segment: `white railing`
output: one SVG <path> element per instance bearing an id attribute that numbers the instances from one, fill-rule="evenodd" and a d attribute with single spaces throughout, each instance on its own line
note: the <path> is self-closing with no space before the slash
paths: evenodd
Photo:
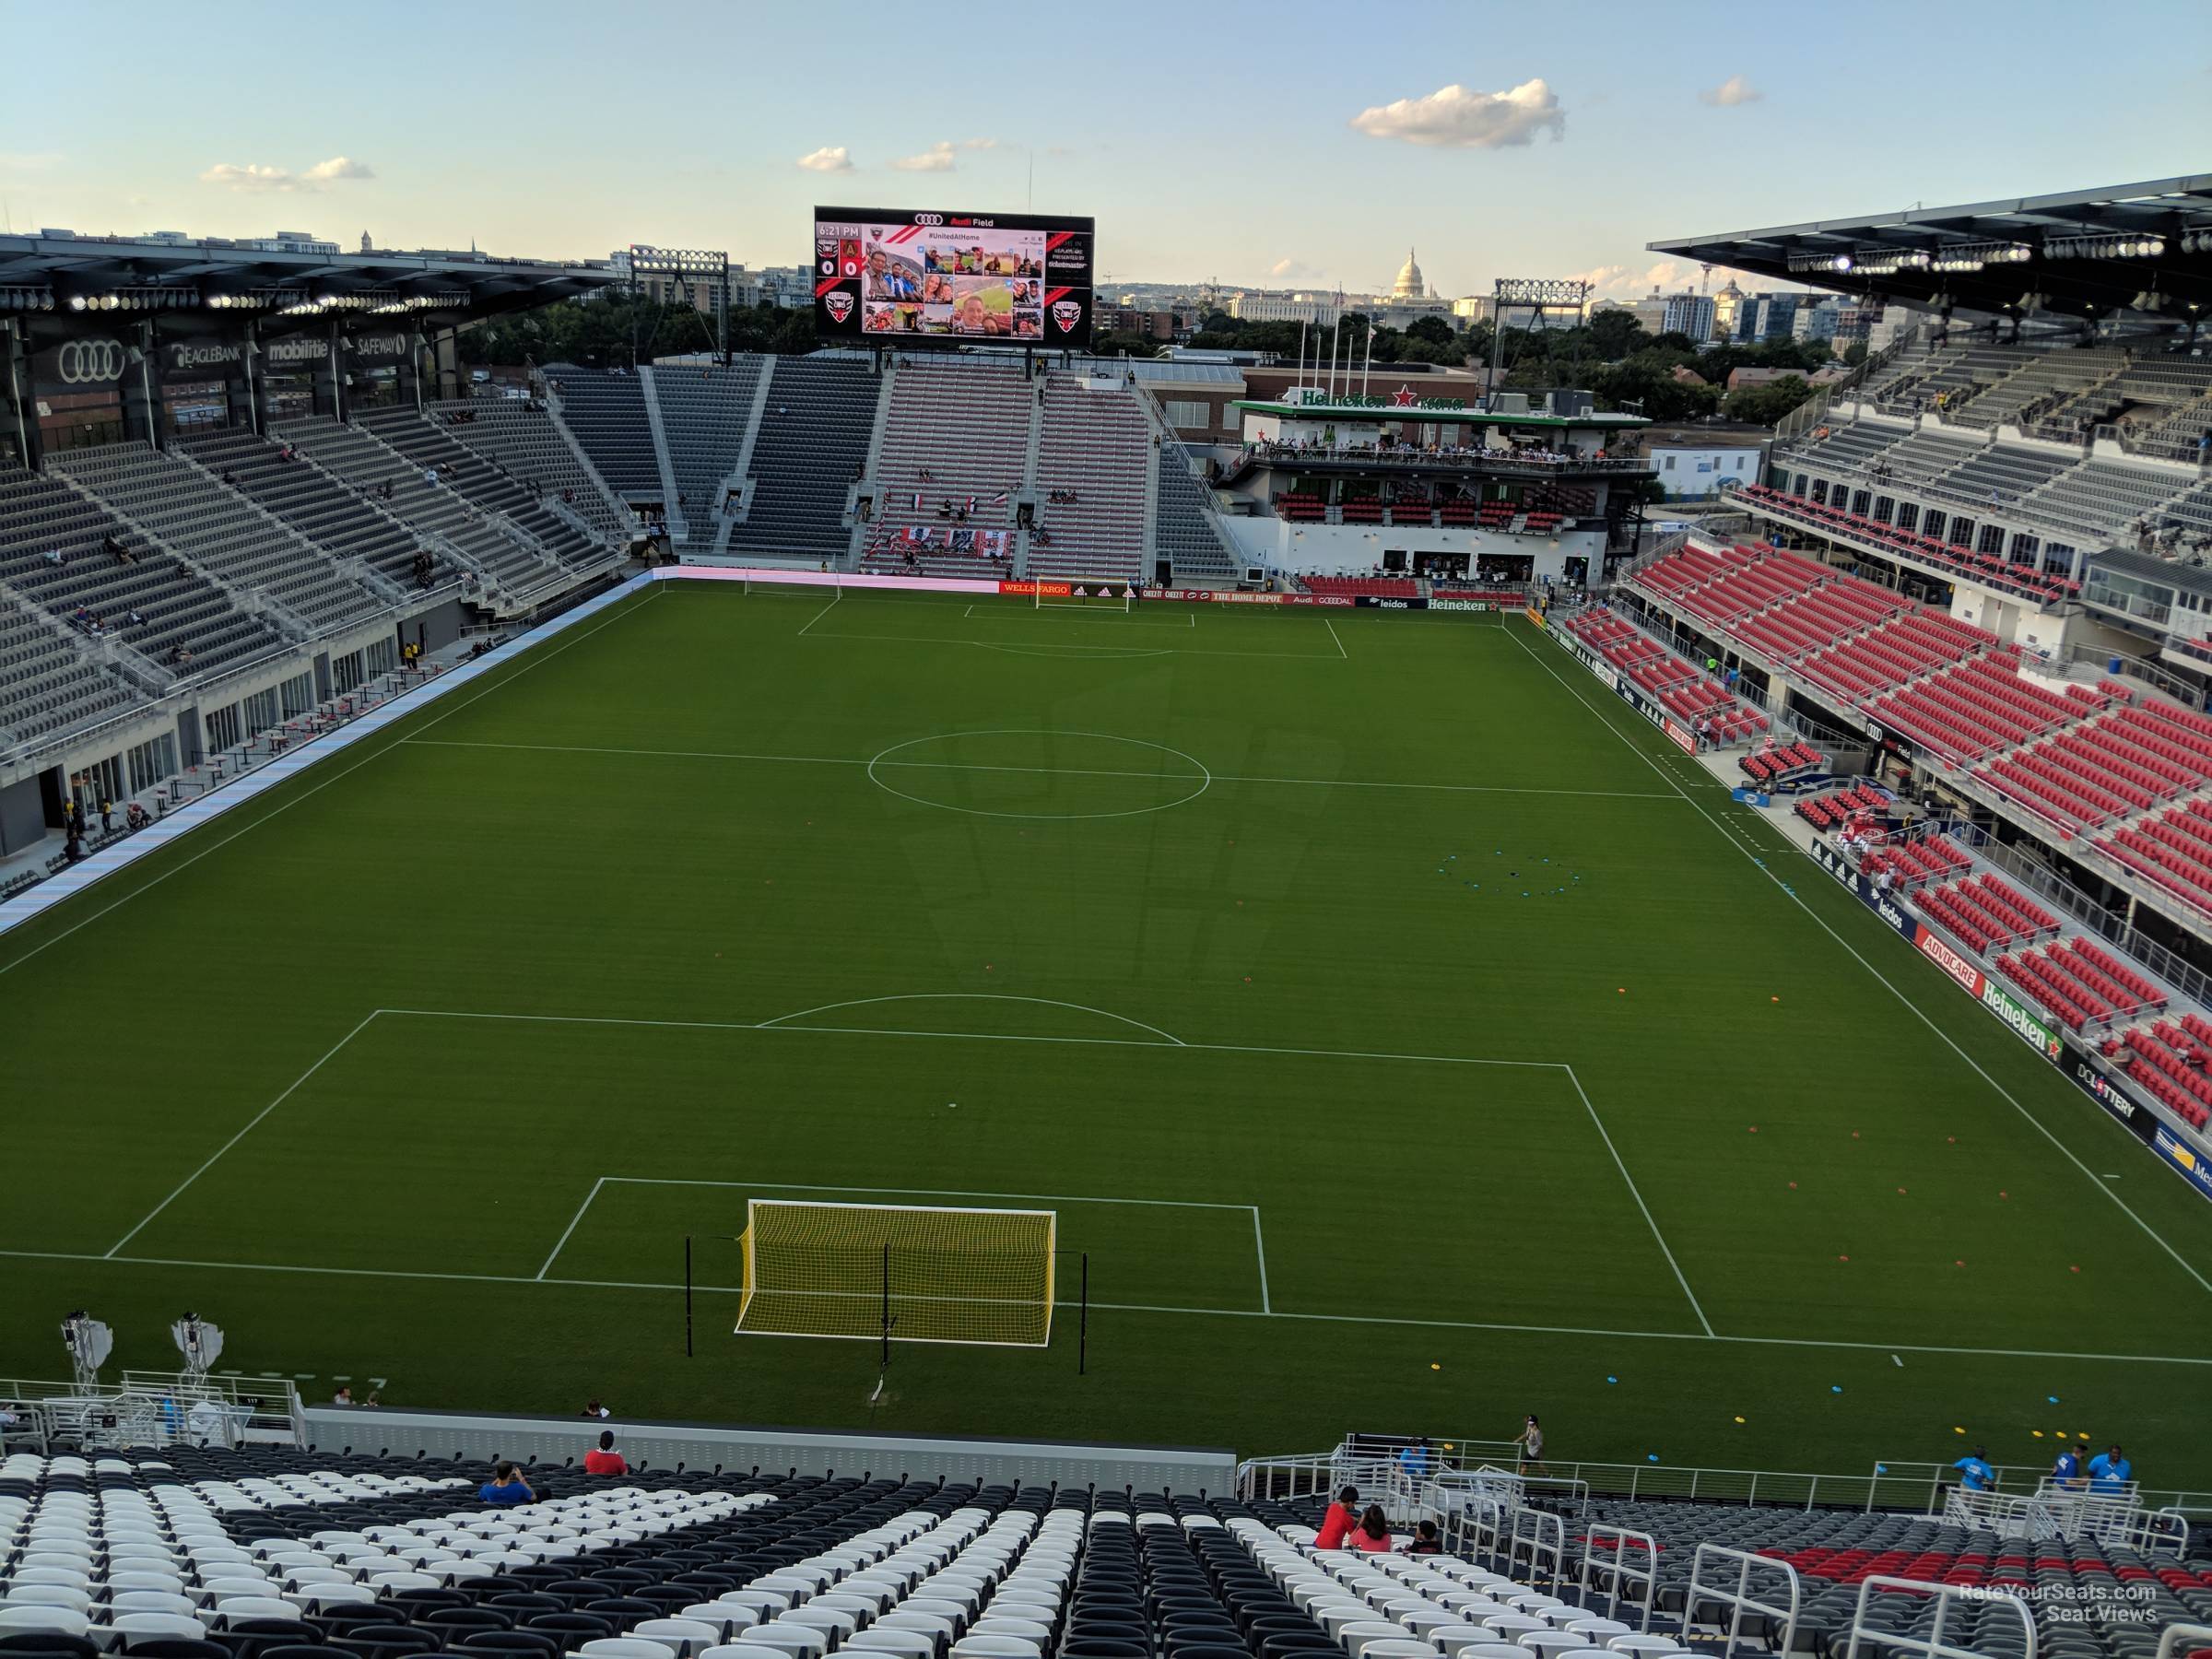
<path id="1" fill-rule="evenodd" d="M 2026 1603 L 2014 1594 L 1977 1587 L 1946 1585 L 1886 1575 L 1875 1575 L 1862 1581 L 1844 1659 L 1859 1659 L 1862 1641 L 1891 1651 L 1925 1655 L 1929 1659 L 1983 1659 L 1980 1650 L 1944 1641 L 1945 1621 L 1952 1608 L 1969 1601 L 2009 1606 L 2017 1613 L 2025 1632 L 2025 1650 L 2020 1659 L 2037 1659 L 2037 1635 L 2035 1620 Z M 1926 1637 L 1877 1628 L 1866 1621 L 1876 1591 L 1887 1591 L 1935 1598 L 1934 1618 Z"/>
<path id="2" fill-rule="evenodd" d="M 1746 1614 L 1780 1620 L 1783 1626 L 1779 1640 L 1770 1639 L 1771 1652 L 1784 1656 L 1793 1653 L 1802 1600 L 1802 1583 L 1794 1566 L 1779 1559 L 1711 1543 L 1700 1543 L 1696 1548 L 1683 1610 L 1683 1631 L 1686 1639 L 1702 1606 L 1717 1606 L 1727 1609 L 1727 1630 L 1722 1653 L 1736 1653 Z M 1784 1591 L 1787 1599 L 1775 1599 Z"/>
<path id="3" fill-rule="evenodd" d="M 2181 1659 L 2184 1653 L 2195 1653 L 2196 1648 L 2184 1649 L 2183 1643 L 2201 1644 L 2212 1650 L 2212 1624 L 2189 1623 L 2168 1626 L 2161 1634 L 2155 1659 Z"/>
<path id="4" fill-rule="evenodd" d="M 1604 1618 L 1619 1618 L 1623 1607 L 1638 1615 L 1635 1627 L 1648 1631 L 1656 1606 L 1656 1592 L 1658 1545 L 1653 1534 L 1606 1523 L 1594 1523 L 1588 1525 L 1579 1579 L 1581 1606 L 1594 1612 L 1603 1597 Z M 1641 1565 L 1630 1559 L 1634 1551 L 1641 1551 Z"/>

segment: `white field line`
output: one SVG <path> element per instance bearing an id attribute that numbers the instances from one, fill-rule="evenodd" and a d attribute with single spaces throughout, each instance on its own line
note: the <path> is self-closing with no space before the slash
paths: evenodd
<path id="1" fill-rule="evenodd" d="M 1262 1313 L 1272 1313 L 1260 1208 L 1255 1205 L 1251 1207 L 1254 1234 L 1256 1257 L 1258 1265 L 1262 1309 Z"/>
<path id="2" fill-rule="evenodd" d="M 1630 735 L 1606 716 L 1524 640 L 1514 634 L 1515 642 L 1623 743 L 1672 786 L 1683 800 L 1724 834 L 1781 891 L 1948 1048 L 2002 1100 L 2056 1149 L 2205 1291 L 2212 1295 L 2212 1282 L 2142 1218 L 2043 1123 L 1979 1064 L 1912 998 L 1782 881 L 1782 876 L 1755 858 L 1727 829 L 1659 766 Z"/>
<path id="3" fill-rule="evenodd" d="M 1705 1335 L 1700 1333 L 1275 1311 L 1095 1302 L 1094 1310 L 1209 1317 L 1262 1318 L 1363 1325 L 1771 1347 L 2135 1364 L 2212 1367 L 2212 1357 L 2110 1353 L 1752 1335 Z M 676 1292 L 685 1288 L 679 1281 L 637 1281 L 464 1273 L 446 1271 L 367 1268 L 0 1249 L 0 1259 L 71 1262 L 146 1267 L 272 1273 L 323 1277 Z M 742 1294 L 741 1286 L 693 1285 L 702 1294 Z"/>
<path id="4" fill-rule="evenodd" d="M 379 1010 L 372 1010 L 227 1140 L 114 1244 L 105 1254 L 112 1258 L 149 1223 L 313 1076 L 378 1017 Z"/>
<path id="5" fill-rule="evenodd" d="M 567 1244 L 584 1215 L 589 1209 L 608 1178 L 602 1175 L 595 1181 L 535 1276 L 538 1280 L 544 1280 L 553 1263 Z"/>
<path id="6" fill-rule="evenodd" d="M 1296 787 L 1401 790 L 1418 792 L 1627 799 L 1672 802 L 1684 798 L 1679 792 L 1610 791 L 1381 780 L 1335 779 L 1213 773 L 1215 782 Z M 675 759 L 701 759 L 865 768 L 872 762 L 866 758 L 547 744 L 408 738 L 401 741 L 426 747 L 484 748 Z M 881 760 L 879 766 L 918 769 L 1039 773 L 1052 775 L 1124 777 L 1171 781 L 1186 775 L 1118 770 L 1005 766 L 976 763 Z"/>
<path id="7" fill-rule="evenodd" d="M 1564 1068 L 1623 1181 L 1707 1336 L 1716 1335 L 1690 1287 L 1682 1269 L 1619 1153 L 1594 1106 L 1571 1065 Z"/>
<path id="8" fill-rule="evenodd" d="M 1333 619 L 1324 614 L 1323 619 L 1333 641 L 1336 647 L 1339 657 L 1348 661 L 1348 653 L 1345 649 L 1340 637 L 1334 627 Z"/>
<path id="9" fill-rule="evenodd" d="M 797 630 L 797 637 L 804 637 L 824 617 L 841 601 L 843 588 L 833 588 L 831 599 L 821 606 L 809 620 Z"/>
<path id="10" fill-rule="evenodd" d="M 122 896 L 0 966 L 1 976 L 173 876 L 411 740 L 401 737 L 290 795 L 250 823 L 198 849 Z M 440 712 L 417 729 L 425 732 L 529 672 L 536 666 L 636 611 L 647 600 L 664 591 L 670 584 L 658 582 L 644 599 L 611 607 L 606 618 L 544 652 L 530 655 L 519 668 Z"/>

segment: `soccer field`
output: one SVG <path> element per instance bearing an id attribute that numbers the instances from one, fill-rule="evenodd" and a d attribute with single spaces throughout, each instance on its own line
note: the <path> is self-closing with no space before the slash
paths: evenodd
<path id="1" fill-rule="evenodd" d="M 55 1374 L 61 1314 L 86 1306 L 118 1328 L 121 1362 L 172 1364 L 167 1322 L 190 1306 L 230 1332 L 226 1365 L 298 1376 L 310 1397 L 382 1377 L 386 1404 L 571 1412 L 594 1394 L 627 1416 L 1314 1449 L 1354 1429 L 1505 1436 L 1540 1411 L 1555 1457 L 1864 1472 L 1876 1457 L 2047 1463 L 2054 1432 L 2126 1441 L 2147 1487 L 2212 1485 L 2212 1212 L 2068 1084 L 1523 619 L 1152 605 L 1130 614 L 918 596 L 742 594 L 732 584 L 662 582 L 0 940 L 7 1075 L 0 1371 Z M 738 1233 L 750 1196 L 1055 1210 L 1062 1302 L 1048 1348 L 900 1346 L 874 1409 L 873 1345 L 735 1335 Z M 1088 1374 L 1077 1375 L 1076 1259 L 1088 1259 Z M 696 1357 L 684 1357 L 685 1236 L 700 1285 Z"/>

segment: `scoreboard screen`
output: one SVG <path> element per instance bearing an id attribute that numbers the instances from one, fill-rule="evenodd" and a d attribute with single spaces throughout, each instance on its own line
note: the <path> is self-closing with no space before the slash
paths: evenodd
<path id="1" fill-rule="evenodd" d="M 826 340 L 925 345 L 982 341 L 1087 349 L 1091 340 L 1094 219 L 1041 216 L 818 207 L 815 214 L 815 304 L 818 333 Z"/>

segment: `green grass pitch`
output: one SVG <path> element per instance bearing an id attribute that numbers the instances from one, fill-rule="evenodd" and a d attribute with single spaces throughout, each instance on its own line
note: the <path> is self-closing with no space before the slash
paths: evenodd
<path id="1" fill-rule="evenodd" d="M 85 1305 L 117 1326 L 122 1362 L 170 1364 L 167 1322 L 188 1306 L 225 1324 L 242 1370 L 387 1382 L 387 1404 L 567 1411 L 597 1394 L 624 1415 L 1311 1449 L 1354 1428 L 1505 1436 L 1538 1410 L 1557 1457 L 1864 1472 L 1876 1457 L 2047 1462 L 2055 1431 L 2125 1441 L 2150 1487 L 2212 1485 L 2202 1413 L 2212 1352 L 2212 1213 L 2080 1095 L 1521 619 L 1147 606 L 1132 613 L 669 583 L 594 619 L 0 942 L 7 1077 L 0 1371 L 55 1374 L 58 1317 Z M 1063 1248 L 1089 1255 L 1088 1374 L 1077 1377 L 1071 1265 L 1049 1348 L 900 1347 L 881 1402 L 869 1344 L 734 1335 L 736 1233 L 749 1195 L 1055 1208 Z M 679 1278 L 688 1233 L 700 1284 L 696 1358 L 685 1359 Z"/>

